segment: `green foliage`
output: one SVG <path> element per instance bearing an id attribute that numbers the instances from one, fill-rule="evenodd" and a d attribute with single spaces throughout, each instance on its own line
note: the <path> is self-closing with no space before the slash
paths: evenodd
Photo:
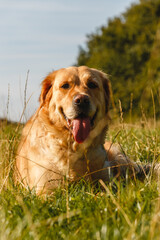
<path id="1" fill-rule="evenodd" d="M 152 232 L 153 222 L 153 215 L 156 216 L 157 206 L 157 198 L 158 196 L 157 187 L 155 183 L 151 185 L 139 183 L 135 184 L 129 183 L 125 188 L 121 185 L 117 185 L 119 190 L 115 193 L 112 188 L 108 187 L 111 195 L 99 189 L 99 192 L 93 192 L 93 189 L 82 182 L 80 182 L 75 187 L 71 186 L 68 191 L 69 197 L 69 212 L 67 218 L 66 192 L 63 189 L 54 191 L 52 196 L 51 196 L 46 199 L 36 196 L 34 193 L 14 188 L 14 189 L 3 191 L 0 196 L 0 225 L 1 223 L 0 236 L 1 239 L 125 239 L 158 239 L 159 229 L 158 231 L 159 222 L 156 220 L 156 228 L 154 228 L 154 232 Z M 125 213 L 128 217 L 128 222 L 126 219 Z M 116 202 L 111 201 L 113 197 Z M 154 238 L 149 238 L 151 236 Z"/>
<path id="2" fill-rule="evenodd" d="M 0 173 L 1 171 L 0 179 L 0 183 L 1 185 L 1 181 L 4 180 L 5 177 L 8 177 L 12 175 L 13 166 L 14 162 L 15 152 L 17 147 L 19 136 L 20 138 L 20 134 L 19 130 L 23 127 L 22 126 L 20 123 L 19 125 L 15 123 L 9 122 L 8 122 L 5 120 L 0 120 Z"/>
<path id="3" fill-rule="evenodd" d="M 103 26 L 95 33 L 88 35 L 88 39 L 84 50 L 81 46 L 77 60 L 77 65 L 88 65 L 86 66 L 97 68 L 102 70 L 110 75 L 116 106 L 118 107 L 118 99 L 121 100 L 124 112 L 129 113 L 131 102 L 130 104 L 131 93 L 133 96 L 133 112 L 135 115 L 139 115 L 143 109 L 151 118 L 154 115 L 160 116 L 160 38 L 160 0 L 147 0 L 145 1 L 141 1 L 137 4 L 134 4 L 122 15 L 109 20 L 107 26 Z"/>

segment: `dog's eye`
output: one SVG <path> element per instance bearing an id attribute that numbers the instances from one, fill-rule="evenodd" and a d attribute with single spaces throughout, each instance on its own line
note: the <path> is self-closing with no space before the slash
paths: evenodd
<path id="1" fill-rule="evenodd" d="M 91 82 L 91 81 L 87 83 L 87 85 L 90 89 L 94 89 L 98 87 L 96 83 L 95 82 Z"/>
<path id="2" fill-rule="evenodd" d="M 70 85 L 67 83 L 64 84 L 60 87 L 64 89 L 69 89 Z"/>

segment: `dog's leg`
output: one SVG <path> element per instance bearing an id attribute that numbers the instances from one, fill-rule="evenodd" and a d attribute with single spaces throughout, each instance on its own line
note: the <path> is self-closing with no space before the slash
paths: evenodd
<path id="1" fill-rule="evenodd" d="M 160 174 L 160 164 L 156 164 L 153 166 L 150 164 L 141 164 L 131 161 L 125 154 L 121 152 L 119 147 L 117 145 L 113 145 L 110 143 L 106 142 L 104 146 L 107 153 L 107 158 L 104 164 L 103 169 L 101 176 L 104 181 L 110 181 L 114 178 L 120 178 L 118 177 L 124 178 L 129 177 L 142 180 L 148 175 L 153 173 L 154 176 L 159 176 Z"/>
<path id="2" fill-rule="evenodd" d="M 148 163 L 146 164 L 140 165 L 140 170 L 138 174 L 137 173 L 137 177 L 140 179 L 145 177 L 143 176 L 147 176 L 150 175 L 154 177 L 155 178 L 159 178 L 160 176 L 160 163 L 158 163 L 152 164 Z"/>

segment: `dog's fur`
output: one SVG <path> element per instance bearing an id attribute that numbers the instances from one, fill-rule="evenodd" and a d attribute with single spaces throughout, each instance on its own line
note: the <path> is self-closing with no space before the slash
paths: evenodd
<path id="1" fill-rule="evenodd" d="M 98 180 L 109 181 L 110 179 L 119 175 L 123 176 L 126 174 L 126 170 L 133 175 L 139 171 L 139 166 L 135 163 L 130 161 L 125 155 L 120 152 L 118 148 L 108 143 L 104 144 L 106 132 L 108 125 L 108 115 L 110 92 L 109 81 L 106 74 L 95 69 L 82 66 L 80 67 L 71 67 L 52 72 L 45 79 L 42 83 L 42 88 L 40 98 L 40 105 L 37 111 L 27 123 L 23 129 L 22 138 L 17 152 L 16 163 L 16 181 L 20 182 L 26 186 L 29 185 L 30 188 L 35 187 L 37 193 L 44 192 L 48 192 L 59 185 L 66 177 L 71 181 L 76 181 L 83 177 L 92 181 Z"/>

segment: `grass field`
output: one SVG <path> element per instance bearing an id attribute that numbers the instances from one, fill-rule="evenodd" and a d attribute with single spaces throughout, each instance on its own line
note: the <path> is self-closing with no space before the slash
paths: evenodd
<path id="1" fill-rule="evenodd" d="M 143 183 L 136 179 L 132 180 L 126 180 L 126 182 L 117 182 L 113 185 L 109 184 L 100 183 L 98 188 L 93 187 L 88 183 L 82 180 L 78 183 L 56 190 L 49 196 L 42 197 L 35 194 L 34 190 L 24 189 L 19 186 L 14 186 L 12 176 L 16 149 L 18 142 L 22 126 L 17 127 L 17 124 L 8 124 L 5 122 L 1 122 L 0 127 L 0 226 L 0 239 L 17 239 L 82 239 L 110 239 L 108 240 L 117 239 L 143 239 L 160 240 L 160 182 L 151 176 L 147 177 Z M 124 152 L 133 159 L 140 162 L 160 162 L 160 127 L 150 123 L 144 122 L 143 127 L 139 124 L 130 125 L 120 124 L 113 125 L 110 129 L 107 138 L 111 141 L 119 143 Z"/>

